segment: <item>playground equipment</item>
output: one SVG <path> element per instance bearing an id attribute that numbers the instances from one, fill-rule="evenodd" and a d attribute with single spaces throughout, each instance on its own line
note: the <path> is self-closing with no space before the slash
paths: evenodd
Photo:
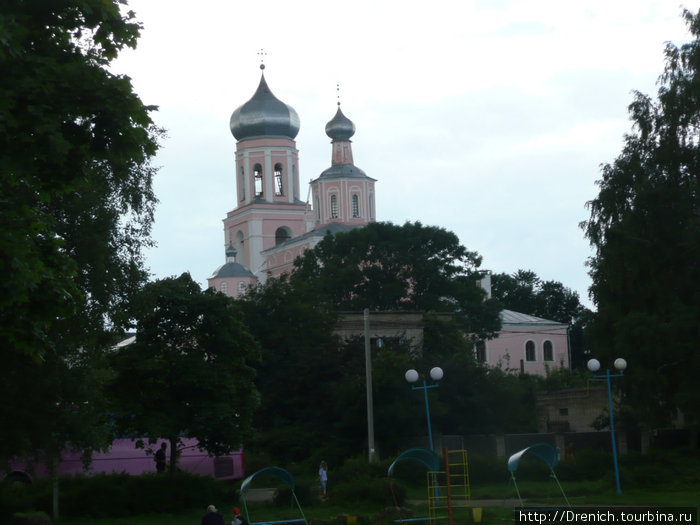
<path id="1" fill-rule="evenodd" d="M 242 481 L 240 491 L 246 518 L 250 525 L 273 525 L 302 522 L 308 525 L 308 522 L 301 507 L 294 491 L 295 485 L 294 477 L 286 470 L 280 467 L 266 467 L 249 476 Z M 295 502 L 302 517 L 284 520 L 274 521 L 263 521 L 253 522 L 250 518 L 247 506 L 246 496 L 252 482 L 256 478 L 265 476 L 276 478 L 290 489 L 292 496 L 293 502 Z"/>
<path id="2" fill-rule="evenodd" d="M 508 463 L 508 467 L 521 507 L 524 506 L 517 484 L 515 476 L 515 472 L 517 469 L 520 461 L 526 454 L 534 456 L 543 461 L 549 467 L 550 473 L 550 477 L 555 481 L 561 492 L 568 507 L 571 508 L 571 505 L 553 469 L 559 460 L 559 453 L 553 446 L 547 443 L 537 443 L 518 452 L 510 456 Z"/>
<path id="3" fill-rule="evenodd" d="M 434 525 L 439 518 L 443 520 L 444 516 L 438 516 L 438 511 L 447 510 L 450 525 L 453 525 L 453 509 L 471 507 L 471 498 L 468 469 L 467 454 L 466 450 L 452 450 L 444 449 L 445 471 L 439 471 L 440 461 L 435 452 L 422 448 L 413 448 L 401 453 L 388 469 L 388 476 L 395 505 L 398 509 L 398 506 L 394 492 L 392 478 L 395 466 L 400 462 L 406 460 L 414 460 L 424 465 L 427 470 L 428 518 L 415 518 L 405 519 L 401 517 L 398 521 L 402 522 L 429 521 L 430 525 Z"/>

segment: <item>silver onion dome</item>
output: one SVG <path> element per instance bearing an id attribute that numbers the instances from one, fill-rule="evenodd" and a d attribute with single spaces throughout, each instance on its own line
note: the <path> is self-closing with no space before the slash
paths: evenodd
<path id="1" fill-rule="evenodd" d="M 326 124 L 325 131 L 328 136 L 334 141 L 347 141 L 355 134 L 355 126 L 353 122 L 344 115 L 339 107 L 334 117 Z"/>
<path id="2" fill-rule="evenodd" d="M 293 108 L 276 98 L 269 89 L 263 74 L 258 87 L 252 98 L 234 111 L 230 120 L 230 128 L 233 135 L 238 141 L 258 137 L 281 137 L 294 139 L 298 133 L 300 126 L 299 116 Z"/>

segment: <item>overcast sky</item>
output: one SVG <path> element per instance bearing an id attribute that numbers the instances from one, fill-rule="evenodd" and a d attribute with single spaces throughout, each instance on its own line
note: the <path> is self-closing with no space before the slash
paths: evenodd
<path id="1" fill-rule="evenodd" d="M 463 245 L 483 256 L 482 268 L 509 273 L 528 268 L 545 280 L 556 280 L 576 291 L 589 307 L 586 260 L 592 253 L 577 223 L 587 218 L 585 203 L 596 196 L 601 163 L 614 161 L 630 128 L 627 110 L 634 89 L 654 96 L 666 41 L 685 42 L 688 37 L 677 1 L 631 0 L 476 0 L 419 2 L 395 1 L 228 1 L 130 0 L 129 5 L 145 27 L 136 50 L 122 53 L 113 70 L 129 75 L 144 103 L 160 106 L 153 118 L 169 132 L 155 163 L 161 167 L 155 183 L 158 205 L 153 236 L 158 246 L 147 253 L 147 264 L 156 279 L 188 271 L 204 287 L 207 278 L 224 260 L 223 218 L 236 204 L 234 173 L 235 140 L 228 129 L 231 112 L 251 98 L 259 82 L 260 48 L 265 50 L 265 76 L 274 95 L 297 110 L 302 124 L 297 139 L 304 200 L 307 182 L 331 165 L 331 146 L 323 128 L 335 114 L 338 82 L 343 111 L 356 125 L 353 147 L 355 164 L 376 180 L 377 219 L 401 224 L 412 220 L 454 231 Z M 681 5 L 697 12 L 700 0 L 690 0 Z"/>

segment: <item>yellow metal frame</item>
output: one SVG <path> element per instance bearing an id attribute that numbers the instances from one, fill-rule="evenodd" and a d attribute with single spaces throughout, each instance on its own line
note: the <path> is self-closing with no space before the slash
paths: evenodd
<path id="1" fill-rule="evenodd" d="M 447 510 L 451 521 L 451 512 L 453 508 L 471 508 L 471 496 L 467 454 L 467 450 L 445 450 L 445 471 L 428 472 L 427 477 L 429 512 L 430 525 L 434 525 L 439 517 L 437 512 Z"/>

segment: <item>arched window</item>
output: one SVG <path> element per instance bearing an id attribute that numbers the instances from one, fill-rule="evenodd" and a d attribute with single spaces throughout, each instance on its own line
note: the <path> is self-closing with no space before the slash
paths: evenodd
<path id="1" fill-rule="evenodd" d="M 288 227 L 278 227 L 275 233 L 275 244 L 276 246 L 282 243 L 291 238 L 291 233 Z"/>
<path id="2" fill-rule="evenodd" d="M 318 195 L 315 199 L 315 203 L 316 213 L 317 220 L 320 220 L 320 205 Z"/>
<path id="3" fill-rule="evenodd" d="M 337 195 L 333 194 L 330 198 L 330 206 L 331 218 L 338 218 L 338 204 Z"/>
<path id="4" fill-rule="evenodd" d="M 486 348 L 486 344 L 484 340 L 478 341 L 475 345 L 475 356 L 477 363 L 482 364 L 487 363 Z"/>
<path id="5" fill-rule="evenodd" d="M 372 220 L 374 219 L 373 212 L 373 198 L 371 195 L 369 198 L 369 219 Z"/>
<path id="6" fill-rule="evenodd" d="M 543 342 L 543 360 L 546 361 L 554 361 L 553 345 L 551 341 L 547 340 Z"/>
<path id="7" fill-rule="evenodd" d="M 274 168 L 275 188 L 275 195 L 280 196 L 284 195 L 283 181 L 282 174 L 282 164 L 276 163 Z"/>
<path id="8" fill-rule="evenodd" d="M 534 341 L 528 340 L 525 345 L 525 360 L 531 362 L 536 361 L 536 349 Z"/>
<path id="9" fill-rule="evenodd" d="M 359 217 L 359 198 L 357 194 L 353 194 L 352 197 L 352 216 L 355 218 Z"/>
<path id="10" fill-rule="evenodd" d="M 241 281 L 238 284 L 238 292 L 239 296 L 244 294 L 246 290 L 246 286 L 245 282 Z"/>
<path id="11" fill-rule="evenodd" d="M 228 283 L 225 281 L 221 283 L 221 287 L 220 290 L 223 294 L 228 295 Z"/>
<path id="12" fill-rule="evenodd" d="M 254 169 L 254 182 L 255 190 L 254 197 L 263 197 L 263 177 L 262 166 L 259 164 L 255 164 Z"/>
<path id="13" fill-rule="evenodd" d="M 243 166 L 240 167 L 239 180 L 239 187 L 240 199 L 241 201 L 245 200 L 245 183 L 244 170 Z"/>

